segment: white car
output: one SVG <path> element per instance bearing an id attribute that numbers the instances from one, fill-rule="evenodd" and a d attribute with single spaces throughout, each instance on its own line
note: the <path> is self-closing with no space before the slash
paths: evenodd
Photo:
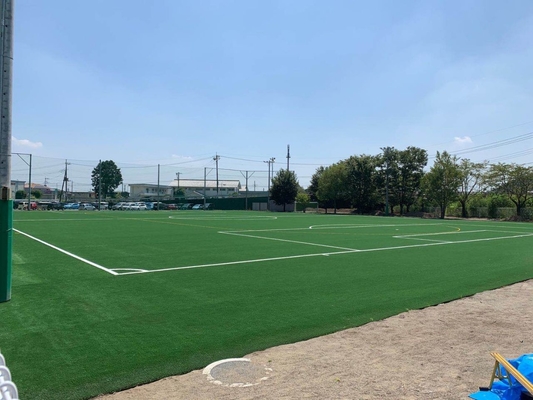
<path id="1" fill-rule="evenodd" d="M 91 204 L 87 203 L 82 203 L 81 205 L 80 203 L 79 210 L 95 211 L 95 207 Z"/>
<path id="2" fill-rule="evenodd" d="M 132 204 L 129 209 L 132 210 L 147 210 L 147 207 L 145 203 L 141 202 L 137 202 Z"/>
<path id="3" fill-rule="evenodd" d="M 121 209 L 124 210 L 131 210 L 135 203 L 127 203 L 123 204 Z"/>

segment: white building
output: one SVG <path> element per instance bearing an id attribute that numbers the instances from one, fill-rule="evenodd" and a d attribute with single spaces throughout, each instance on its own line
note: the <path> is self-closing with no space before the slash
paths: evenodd
<path id="1" fill-rule="evenodd" d="M 177 194 L 179 188 L 184 192 L 184 198 L 203 197 L 205 188 L 205 197 L 228 197 L 238 195 L 241 188 L 240 180 L 217 180 L 189 179 L 175 179 L 168 185 L 146 184 L 129 184 L 130 190 L 130 196 L 131 200 L 154 199 L 169 200 L 179 196 Z"/>

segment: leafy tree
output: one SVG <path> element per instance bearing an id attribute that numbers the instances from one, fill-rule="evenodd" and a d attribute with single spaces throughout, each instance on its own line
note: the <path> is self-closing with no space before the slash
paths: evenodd
<path id="1" fill-rule="evenodd" d="M 474 163 L 467 159 L 462 159 L 459 164 L 459 168 L 461 173 L 461 183 L 459 190 L 458 199 L 462 208 L 462 218 L 468 218 L 467 203 L 472 193 L 478 192 L 483 188 L 484 174 L 488 163 Z"/>
<path id="2" fill-rule="evenodd" d="M 319 180 L 317 195 L 319 201 L 324 202 L 333 202 L 334 206 L 334 214 L 337 210 L 337 201 L 345 199 L 347 196 L 347 191 L 346 187 L 347 175 L 346 167 L 345 163 L 339 162 L 341 163 L 334 164 L 324 169 Z"/>
<path id="3" fill-rule="evenodd" d="M 23 190 L 19 190 L 15 192 L 15 199 L 23 199 L 27 197 L 26 194 L 27 193 Z"/>
<path id="4" fill-rule="evenodd" d="M 441 155 L 438 151 L 433 165 L 428 173 L 424 175 L 423 182 L 424 188 L 428 198 L 435 201 L 440 207 L 441 213 L 440 218 L 444 220 L 446 209 L 449 204 L 457 198 L 458 192 L 462 179 L 461 173 L 456 156 L 452 156 L 445 151 Z"/>
<path id="5" fill-rule="evenodd" d="M 308 194 L 300 191 L 297 195 L 296 197 L 296 201 L 299 206 L 299 208 L 302 208 L 302 210 L 305 214 L 305 211 L 310 202 L 310 198 Z"/>
<path id="6" fill-rule="evenodd" d="M 399 185 L 397 189 L 401 215 L 403 212 L 403 207 L 405 206 L 408 213 L 411 205 L 415 203 L 421 184 L 422 178 L 424 174 L 424 167 L 427 165 L 428 159 L 427 151 L 417 147 L 409 146 L 407 149 L 399 152 L 399 168 L 398 181 Z"/>
<path id="7" fill-rule="evenodd" d="M 31 193 L 32 197 L 36 199 L 40 199 L 42 196 L 42 195 L 41 191 L 37 190 L 32 190 Z"/>
<path id="8" fill-rule="evenodd" d="M 378 199 L 378 193 L 376 185 L 376 169 L 380 162 L 380 158 L 375 156 L 363 155 L 358 156 L 352 156 L 344 162 L 346 167 L 346 180 L 345 184 L 348 195 L 354 205 L 358 210 L 359 214 L 364 212 L 374 208 Z"/>
<path id="9" fill-rule="evenodd" d="M 421 190 L 421 181 L 424 174 L 424 167 L 427 165 L 428 157 L 426 150 L 411 146 L 404 150 L 398 150 L 393 147 L 388 147 L 382 148 L 381 161 L 379 165 L 380 171 L 378 177 L 379 187 L 383 187 L 385 191 L 385 204 L 390 206 L 391 209 L 398 204 L 401 215 L 405 211 L 409 212 L 412 205 L 416 202 Z"/>
<path id="10" fill-rule="evenodd" d="M 513 207 L 514 204 L 506 195 L 494 193 L 489 196 L 488 202 L 488 214 L 489 218 L 494 218 L 494 219 L 498 218 L 498 208 L 506 208 Z"/>
<path id="11" fill-rule="evenodd" d="M 104 198 L 109 195 L 119 186 L 122 181 L 122 173 L 113 160 L 108 160 L 97 163 L 99 164 L 93 169 L 91 177 L 93 189 L 98 197 L 101 194 Z"/>
<path id="12" fill-rule="evenodd" d="M 500 193 L 505 195 L 515 204 L 517 215 L 520 215 L 522 209 L 529 201 L 533 192 L 533 167 L 526 167 L 515 164 L 507 164 L 499 163 L 491 166 L 487 175 L 487 183 L 496 193 Z"/>
<path id="13" fill-rule="evenodd" d="M 174 197 L 176 198 L 180 198 L 185 196 L 185 192 L 183 188 L 175 188 L 174 191 Z"/>
<path id="14" fill-rule="evenodd" d="M 380 156 L 381 161 L 379 164 L 380 171 L 376 177 L 378 187 L 384 188 L 385 208 L 385 214 L 389 215 L 391 208 L 392 210 L 391 204 L 394 204 L 393 197 L 390 190 L 391 182 L 395 182 L 397 180 L 398 172 L 398 164 L 399 152 L 393 147 L 384 147 Z"/>
<path id="15" fill-rule="evenodd" d="M 319 180 L 325 169 L 323 166 L 320 166 L 315 172 L 312 176 L 310 183 L 310 184 L 307 189 L 307 193 L 309 194 L 311 202 L 312 201 L 318 201 L 317 192 L 318 192 Z"/>
<path id="16" fill-rule="evenodd" d="M 270 189 L 270 196 L 273 201 L 278 205 L 283 205 L 285 213 L 286 209 L 286 204 L 294 202 L 298 193 L 298 184 L 296 174 L 292 171 L 288 170 L 280 169 L 277 174 L 273 177 L 272 181 L 272 185 Z"/>

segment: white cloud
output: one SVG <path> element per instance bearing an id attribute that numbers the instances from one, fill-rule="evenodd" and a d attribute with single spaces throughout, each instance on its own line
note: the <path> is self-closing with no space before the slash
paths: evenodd
<path id="1" fill-rule="evenodd" d="M 44 145 L 40 142 L 33 142 L 29 140 L 25 139 L 20 140 L 12 136 L 12 144 L 23 147 L 27 147 L 35 149 L 38 148 L 42 147 Z"/>
<path id="2" fill-rule="evenodd" d="M 467 144 L 473 143 L 472 139 L 468 136 L 463 136 L 465 137 L 454 137 L 454 144 L 460 144 L 458 145 Z"/>

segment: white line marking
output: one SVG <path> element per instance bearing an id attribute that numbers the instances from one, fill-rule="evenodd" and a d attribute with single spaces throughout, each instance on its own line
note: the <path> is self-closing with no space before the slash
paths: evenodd
<path id="1" fill-rule="evenodd" d="M 208 221 L 215 220 L 229 220 L 233 221 L 264 220 L 266 219 L 275 220 L 278 218 L 274 216 L 266 216 L 232 217 L 220 216 L 222 217 L 214 216 L 208 216 L 204 217 L 196 216 L 188 216 L 190 217 L 182 216 L 184 217 L 178 216 L 169 216 L 170 219 L 179 220 L 188 220 L 199 221 L 210 220 Z"/>
<path id="2" fill-rule="evenodd" d="M 329 245 L 298 241 L 285 239 L 258 236 L 245 234 L 241 234 L 236 232 L 225 231 L 221 231 L 218 233 L 237 236 L 254 238 L 268 240 L 278 241 L 292 243 L 307 245 L 312 246 L 323 247 L 343 250 L 354 251 L 360 251 L 357 249 L 348 248 L 342 247 Z"/>
<path id="3" fill-rule="evenodd" d="M 378 225 L 366 224 L 362 225 L 358 224 L 334 224 L 314 225 L 309 227 L 308 229 L 338 229 L 361 228 L 371 228 L 394 227 L 400 227 L 423 226 L 430 226 L 449 225 L 449 223 L 433 223 L 431 224 L 388 224 Z"/>
<path id="4" fill-rule="evenodd" d="M 112 270 L 111 270 L 100 265 L 78 256 L 74 254 L 60 248 L 44 241 L 28 234 L 16 229 L 12 229 L 16 232 L 47 246 L 53 249 L 65 254 L 78 260 L 107 272 L 113 275 L 119 275 Z"/>
<path id="5" fill-rule="evenodd" d="M 444 232 L 430 233 L 426 233 L 412 234 L 404 235 L 392 236 L 395 238 L 407 238 L 411 237 L 428 236 L 448 235 L 452 234 L 452 235 L 468 233 L 474 233 L 487 232 L 487 230 L 477 230 L 475 231 L 462 231 Z M 512 232 L 515 233 L 517 232 Z"/>
<path id="6" fill-rule="evenodd" d="M 476 242 L 509 239 L 514 238 L 529 237 L 533 236 L 533 232 L 532 234 L 527 234 L 503 237 L 475 239 L 452 242 L 440 242 L 391 247 L 353 250 L 325 253 L 308 254 L 260 259 L 245 260 L 239 261 L 221 263 L 205 264 L 179 267 L 175 267 L 146 271 L 148 272 L 128 272 L 119 274 L 120 276 L 125 275 L 129 275 L 143 273 L 150 273 L 189 269 L 213 267 L 233 265 L 272 261 L 273 261 L 321 256 L 326 256 L 342 254 L 359 253 L 393 250 L 397 250 L 424 247 L 444 245 L 451 245 Z"/>
<path id="7" fill-rule="evenodd" d="M 262 259 L 253 259 L 249 260 L 233 261 L 221 263 L 204 264 L 188 266 L 165 268 L 163 269 L 151 270 L 144 272 L 130 272 L 120 273 L 119 276 L 125 275 L 129 275 L 142 273 L 146 273 L 163 272 L 168 271 L 189 269 L 224 266 L 244 264 L 270 261 L 274 261 L 292 259 L 311 257 L 322 256 L 326 256 L 336 254 L 341 254 L 352 253 L 360 250 L 351 250 L 349 251 L 343 251 L 328 253 L 318 253 L 308 254 L 289 256 L 275 257 Z"/>
<path id="8" fill-rule="evenodd" d="M 393 236 L 393 238 L 397 238 L 404 239 L 412 240 L 427 241 L 431 242 L 448 243 L 454 243 L 447 241 L 434 239 L 430 239 L 415 237 L 409 237 L 397 236 Z"/>

